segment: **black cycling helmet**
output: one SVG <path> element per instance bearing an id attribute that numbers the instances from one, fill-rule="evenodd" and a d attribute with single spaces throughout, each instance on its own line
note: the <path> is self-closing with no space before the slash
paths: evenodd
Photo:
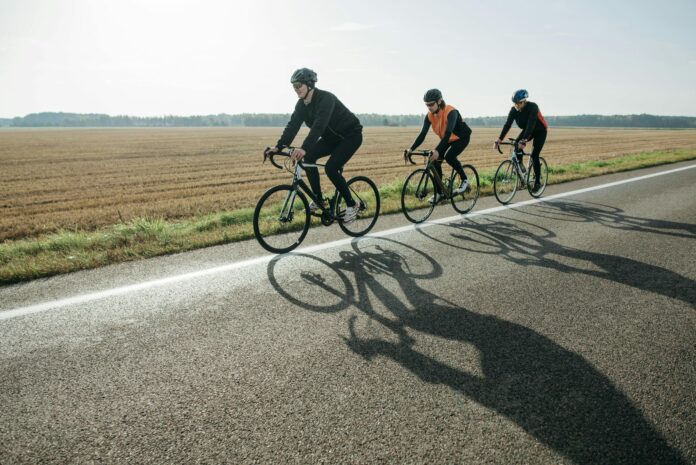
<path id="1" fill-rule="evenodd" d="M 513 103 L 519 103 L 519 102 L 528 98 L 528 94 L 527 90 L 523 89 L 520 89 L 514 92 L 512 99 Z"/>
<path id="2" fill-rule="evenodd" d="M 305 84 L 310 88 L 313 88 L 318 79 L 316 72 L 308 68 L 300 68 L 293 73 L 289 82 L 293 83 L 299 82 Z"/>
<path id="3" fill-rule="evenodd" d="M 441 98 L 442 100 L 442 94 L 440 90 L 436 89 L 430 89 L 425 93 L 424 98 L 424 102 L 438 102 Z"/>

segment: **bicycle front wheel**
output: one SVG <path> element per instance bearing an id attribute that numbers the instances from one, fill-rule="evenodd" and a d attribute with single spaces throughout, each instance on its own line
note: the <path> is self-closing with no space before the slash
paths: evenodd
<path id="1" fill-rule="evenodd" d="M 418 169 L 409 175 L 404 183 L 402 190 L 401 199 L 402 211 L 408 220 L 414 223 L 420 223 L 426 220 L 431 214 L 435 205 L 430 202 L 430 198 L 435 192 L 435 182 L 430 172 L 423 169 Z"/>
<path id="2" fill-rule="evenodd" d="M 254 211 L 253 222 L 255 237 L 263 248 L 273 253 L 286 253 L 297 247 L 305 237 L 310 225 L 310 215 L 308 202 L 302 193 L 288 185 L 279 185 L 270 189 L 262 195 Z"/>
<path id="3" fill-rule="evenodd" d="M 379 192 L 373 181 L 364 176 L 356 176 L 347 181 L 349 190 L 358 210 L 357 218 L 348 224 L 339 219 L 339 227 L 347 234 L 354 237 L 358 237 L 363 235 L 370 231 L 376 222 L 380 211 L 380 199 Z M 339 198 L 337 207 L 338 217 L 341 219 L 347 206 L 346 200 L 339 193 Z"/>
<path id="4" fill-rule="evenodd" d="M 532 197 L 537 198 L 541 197 L 546 187 L 548 179 L 548 169 L 546 161 L 543 157 L 539 157 L 540 167 L 540 174 L 539 178 L 540 184 L 540 188 L 534 191 L 534 187 L 536 178 L 536 173 L 534 169 L 533 163 L 531 164 L 529 178 L 529 182 L 527 186 L 529 192 Z"/>
<path id="5" fill-rule="evenodd" d="M 496 199 L 502 204 L 506 204 L 510 202 L 514 196 L 516 192 L 518 184 L 518 176 L 515 168 L 510 160 L 504 160 L 497 169 L 494 178 L 494 183 L 493 188 Z"/>
<path id="6" fill-rule="evenodd" d="M 467 186 L 464 192 L 457 194 L 452 194 L 451 201 L 453 207 L 458 213 L 465 214 L 472 210 L 478 200 L 480 192 L 479 179 L 478 173 L 472 165 L 464 164 L 462 167 L 467 180 Z M 456 171 L 453 171 L 450 185 L 453 191 L 459 187 L 461 183 L 461 179 L 459 175 Z"/>

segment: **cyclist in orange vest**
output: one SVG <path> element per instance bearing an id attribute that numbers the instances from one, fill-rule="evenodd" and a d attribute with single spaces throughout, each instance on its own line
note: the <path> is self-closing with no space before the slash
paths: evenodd
<path id="1" fill-rule="evenodd" d="M 446 104 L 442 98 L 442 93 L 437 89 L 429 89 L 424 96 L 424 101 L 429 111 L 425 117 L 422 130 L 408 151 L 410 153 L 421 145 L 425 138 L 429 128 L 432 126 L 433 131 L 439 136 L 440 142 L 432 152 L 431 160 L 443 159 L 458 173 L 462 180 L 461 185 L 451 193 L 458 194 L 465 192 L 468 182 L 461 164 L 457 158 L 462 153 L 469 143 L 472 130 L 463 120 L 459 112 L 452 106 Z M 435 194 L 429 199 L 429 203 L 438 203 L 443 197 L 436 183 Z M 442 179 L 442 170 L 441 163 L 435 163 L 434 167 Z"/>

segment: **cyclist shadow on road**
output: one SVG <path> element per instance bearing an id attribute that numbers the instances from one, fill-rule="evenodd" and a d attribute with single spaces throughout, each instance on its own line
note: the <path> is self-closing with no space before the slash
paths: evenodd
<path id="1" fill-rule="evenodd" d="M 442 226 L 451 230 L 449 236 L 432 234 L 423 229 L 417 230 L 432 240 L 459 250 L 502 257 L 518 265 L 551 268 L 564 273 L 577 273 L 608 280 L 683 301 L 692 307 L 696 304 L 696 281 L 668 269 L 622 256 L 590 251 L 563 245 L 556 241 L 556 234 L 525 219 L 489 215 L 485 218 Z M 525 217 L 536 216 L 570 221 L 593 222 L 609 227 L 688 238 L 696 236 L 694 225 L 622 216 L 620 212 L 605 210 L 598 211 L 595 207 L 583 210 L 579 202 L 554 202 L 539 208 L 531 207 L 524 210 Z"/>
<path id="2" fill-rule="evenodd" d="M 560 220 L 564 221 L 592 223 L 619 230 L 637 232 L 645 232 L 687 238 L 696 238 L 696 224 L 684 223 L 633 216 L 628 214 L 620 208 L 594 202 L 567 200 L 556 200 L 536 205 L 533 209 L 525 210 L 526 214 L 543 218 Z"/>
<path id="3" fill-rule="evenodd" d="M 577 464 L 616 463 L 685 463 L 679 452 L 671 448 L 624 394 L 586 360 L 527 327 L 489 315 L 482 315 L 440 297 L 420 285 L 421 281 L 444 277 L 442 266 L 426 254 L 402 243 L 388 239 L 374 239 L 361 251 L 361 242 L 353 242 L 353 251 L 340 252 L 340 260 L 329 263 L 315 257 L 305 257 L 321 261 L 341 276 L 340 282 L 349 288 L 339 289 L 327 284 L 326 280 L 310 274 L 306 278 L 314 292 L 344 297 L 340 305 L 331 305 L 331 312 L 353 306 L 372 321 L 381 324 L 392 337 L 375 337 L 373 330 L 363 333 L 357 322 L 361 315 L 349 317 L 346 344 L 353 351 L 368 360 L 378 357 L 389 358 L 411 372 L 424 382 L 442 384 L 505 416 L 543 443 Z M 433 336 L 472 345 L 480 352 L 481 375 L 471 374 L 420 352 L 417 348 L 419 337 Z M 295 304 L 316 303 L 315 296 L 305 294 L 302 299 L 290 297 Z M 315 304 L 309 304 L 312 311 L 324 311 Z M 280 295 L 290 296 L 274 282 Z M 269 276 L 274 275 L 272 263 L 269 267 Z"/>

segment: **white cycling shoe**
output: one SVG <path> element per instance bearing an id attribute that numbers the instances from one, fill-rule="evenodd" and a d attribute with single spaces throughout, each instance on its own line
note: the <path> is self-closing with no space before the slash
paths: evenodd
<path id="1" fill-rule="evenodd" d="M 454 196 L 455 195 L 458 195 L 464 193 L 466 190 L 468 186 L 468 180 L 463 180 L 458 188 L 453 191 Z"/>
<path id="2" fill-rule="evenodd" d="M 436 204 L 440 202 L 442 200 L 443 196 L 440 194 L 435 193 L 435 194 L 428 199 L 428 202 L 431 204 Z"/>
<path id="3" fill-rule="evenodd" d="M 343 223 L 346 224 L 350 223 L 356 220 L 358 213 L 359 210 L 357 206 L 351 207 L 350 206 L 346 208 L 346 209 L 342 219 Z"/>

